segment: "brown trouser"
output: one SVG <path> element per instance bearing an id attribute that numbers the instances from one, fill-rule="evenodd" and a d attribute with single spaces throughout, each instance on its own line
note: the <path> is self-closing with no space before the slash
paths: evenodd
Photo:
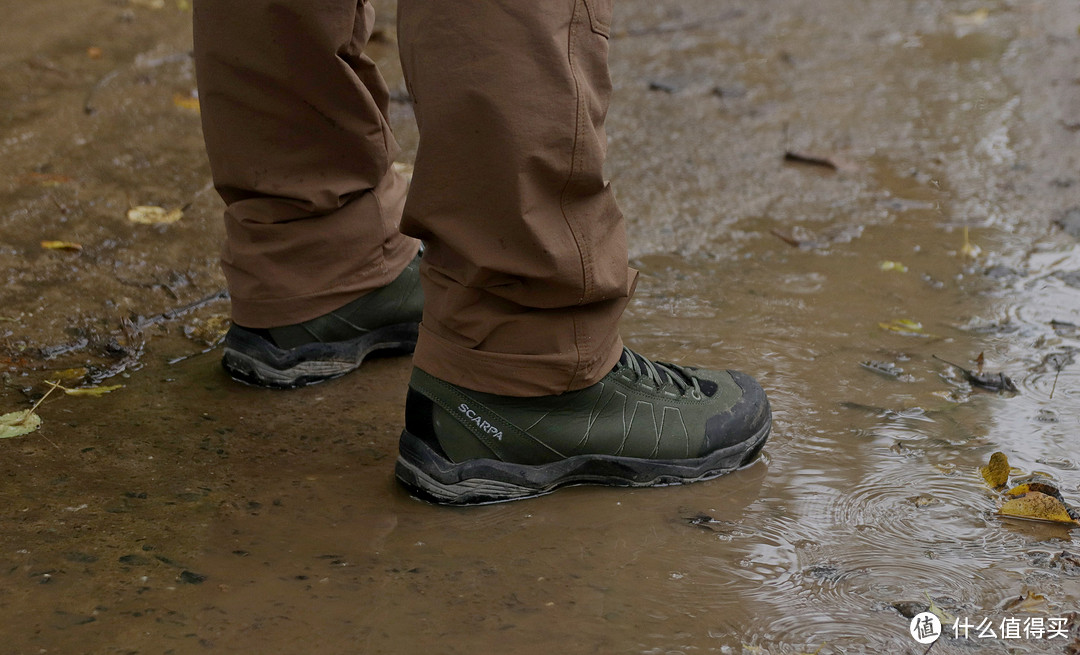
<path id="1" fill-rule="evenodd" d="M 616 325 L 631 293 L 636 273 L 628 267 L 624 222 L 602 173 L 605 150 L 603 125 L 611 91 L 607 65 L 607 40 L 612 0 L 484 0 L 477 2 L 399 0 L 400 53 L 421 136 L 407 204 L 403 179 L 390 166 L 398 151 L 387 120 L 388 90 L 372 61 L 361 53 L 372 29 L 374 11 L 367 0 L 196 0 L 195 49 L 205 137 L 215 184 L 226 203 L 227 238 L 222 260 L 232 296 L 234 321 L 249 327 L 271 327 L 314 318 L 392 280 L 416 254 L 417 242 L 398 232 L 426 241 L 422 272 L 426 303 L 414 365 L 444 380 L 476 390 L 522 396 L 558 393 L 594 384 L 613 367 L 622 349 Z"/>

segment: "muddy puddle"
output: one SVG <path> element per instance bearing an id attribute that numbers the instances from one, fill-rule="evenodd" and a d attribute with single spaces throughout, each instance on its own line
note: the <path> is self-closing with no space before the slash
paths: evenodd
<path id="1" fill-rule="evenodd" d="M 1080 647 L 1080 531 L 997 516 L 1002 497 L 978 473 L 994 451 L 1006 453 L 1017 477 L 1038 474 L 1080 507 L 1080 225 L 1080 118 L 1080 8 L 1064 0 L 813 2 L 619 1 L 611 47 L 615 97 L 609 122 L 610 174 L 628 218 L 634 264 L 643 274 L 622 330 L 630 346 L 661 359 L 746 370 L 760 378 L 774 403 L 775 431 L 760 462 L 725 478 L 688 487 L 633 491 L 580 488 L 525 502 L 461 510 L 434 507 L 407 498 L 391 477 L 410 362 L 378 359 L 350 378 L 285 394 L 236 385 L 221 372 L 213 345 L 227 308 L 215 259 L 221 230 L 191 99 L 190 29 L 184 3 L 57 2 L 5 6 L 18 30 L 0 43 L 1 167 L 0 257 L 6 272 L 0 327 L 3 411 L 28 408 L 52 379 L 125 386 L 101 397 L 52 396 L 41 406 L 42 430 L 0 443 L 0 652 L 25 653 L 925 653 L 908 633 L 909 616 L 929 607 L 972 626 L 966 639 L 946 632 L 929 653 L 1073 653 Z M 972 369 L 981 352 L 986 371 L 1008 373 L 1019 393 L 977 390 L 940 357 Z M 392 3 L 385 2 L 373 51 L 398 89 Z M 171 225 L 134 226 L 125 214 L 135 204 L 184 209 L 184 218 Z M 393 111 L 407 162 L 416 144 L 408 105 L 397 102 Z M 42 240 L 77 241 L 81 251 L 45 250 Z"/>

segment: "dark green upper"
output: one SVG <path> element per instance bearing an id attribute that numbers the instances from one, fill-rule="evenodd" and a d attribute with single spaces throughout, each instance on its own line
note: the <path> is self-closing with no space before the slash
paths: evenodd
<path id="1" fill-rule="evenodd" d="M 419 274 L 419 254 L 394 281 L 387 285 L 370 292 L 334 311 L 302 323 L 272 328 L 266 331 L 278 347 L 287 349 L 310 343 L 348 341 L 372 330 L 391 325 L 418 322 L 422 314 L 423 298 Z"/>
<path id="2" fill-rule="evenodd" d="M 696 459 L 718 448 L 742 441 L 768 422 L 769 408 L 764 393 L 753 379 L 737 372 L 701 370 L 651 362 L 627 350 L 617 366 L 597 384 L 581 390 L 551 396 L 518 398 L 471 391 L 443 381 L 415 368 L 410 383 L 410 409 L 407 430 L 432 433 L 416 435 L 434 439 L 451 460 L 459 462 L 480 457 L 524 464 L 543 464 L 582 454 L 602 454 L 651 459 Z"/>

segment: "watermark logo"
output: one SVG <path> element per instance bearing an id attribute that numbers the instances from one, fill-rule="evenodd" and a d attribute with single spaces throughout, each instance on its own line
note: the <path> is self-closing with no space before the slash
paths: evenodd
<path id="1" fill-rule="evenodd" d="M 1070 617 L 1040 617 L 1032 616 L 1023 618 L 1017 617 L 1004 617 L 999 622 L 983 616 L 978 623 L 968 617 L 956 618 L 947 628 L 952 639 L 1049 640 L 1061 638 L 1066 640 L 1070 638 Z M 943 626 L 938 616 L 930 612 L 922 612 L 911 619 L 909 630 L 913 639 L 920 644 L 932 644 L 943 636 Z"/>
<path id="2" fill-rule="evenodd" d="M 920 644 L 931 644 L 938 640 L 942 633 L 942 625 L 939 618 L 934 614 L 930 612 L 923 612 L 913 617 L 910 624 L 909 628 L 911 636 Z"/>
<path id="3" fill-rule="evenodd" d="M 952 627 L 954 638 L 984 638 L 1009 640 L 1018 639 L 1042 639 L 1051 640 L 1059 637 L 1068 640 L 1070 627 L 1068 617 L 1032 617 L 1023 618 L 1015 617 L 1006 617 L 996 623 L 984 617 L 977 625 L 967 617 L 956 619 Z"/>

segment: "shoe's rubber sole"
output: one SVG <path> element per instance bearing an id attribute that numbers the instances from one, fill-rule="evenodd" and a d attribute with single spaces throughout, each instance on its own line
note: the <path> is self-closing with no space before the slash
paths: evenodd
<path id="1" fill-rule="evenodd" d="M 307 386 L 342 376 L 358 368 L 366 358 L 377 351 L 411 353 L 415 348 L 418 332 L 417 323 L 391 325 L 377 329 L 349 341 L 326 343 L 312 343 L 290 349 L 279 348 L 265 338 L 247 330 L 233 330 L 227 335 L 222 361 L 223 368 L 235 379 L 252 385 L 282 389 L 289 389 Z"/>
<path id="2" fill-rule="evenodd" d="M 490 459 L 476 459 L 454 464 L 421 439 L 406 431 L 402 432 L 396 469 L 396 478 L 414 496 L 434 503 L 452 505 L 477 505 L 525 499 L 550 493 L 562 487 L 578 485 L 599 485 L 625 487 L 647 487 L 676 485 L 712 479 L 738 469 L 752 462 L 762 448 L 771 430 L 771 416 L 767 423 L 749 440 L 716 451 L 702 458 L 679 460 L 655 460 L 607 455 L 578 455 L 544 465 L 521 465 Z"/>

